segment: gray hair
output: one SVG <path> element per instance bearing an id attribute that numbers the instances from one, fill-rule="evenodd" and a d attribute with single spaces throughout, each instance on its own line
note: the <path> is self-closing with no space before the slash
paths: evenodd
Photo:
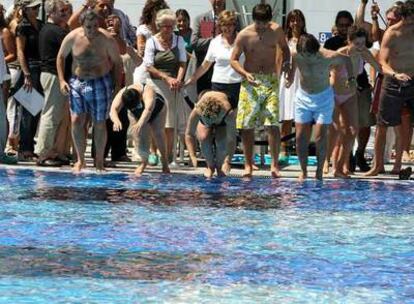
<path id="1" fill-rule="evenodd" d="M 64 5 L 71 5 L 71 3 L 67 0 L 47 0 L 45 3 L 45 7 L 46 15 L 48 16 L 52 13 L 56 11 L 57 7 L 59 4 Z"/>
<path id="2" fill-rule="evenodd" d="M 173 20 L 175 23 L 176 19 L 176 15 L 174 11 L 170 9 L 163 9 L 159 11 L 158 11 L 156 15 L 155 23 L 157 27 L 158 30 L 160 26 L 164 20 Z"/>
<path id="3" fill-rule="evenodd" d="M 96 20 L 100 18 L 100 17 L 93 9 L 89 8 L 87 10 L 80 15 L 79 20 L 81 25 L 83 25 L 86 20 Z"/>

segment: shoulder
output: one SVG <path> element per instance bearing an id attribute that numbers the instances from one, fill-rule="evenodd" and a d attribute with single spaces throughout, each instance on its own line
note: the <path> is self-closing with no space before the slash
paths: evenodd
<path id="1" fill-rule="evenodd" d="M 137 31 L 136 30 L 137 35 L 142 35 L 146 37 L 147 39 L 151 34 L 151 32 L 147 25 L 143 24 L 142 24 L 138 26 Z"/>

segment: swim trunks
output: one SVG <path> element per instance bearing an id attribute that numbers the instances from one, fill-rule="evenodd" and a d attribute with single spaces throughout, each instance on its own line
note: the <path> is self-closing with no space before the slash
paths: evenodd
<path id="1" fill-rule="evenodd" d="M 70 80 L 70 104 L 71 112 L 77 114 L 87 113 L 91 115 L 94 121 L 104 121 L 108 118 L 111 104 L 112 103 L 113 83 L 110 74 L 94 79 L 82 79 L 74 75 Z"/>
<path id="2" fill-rule="evenodd" d="M 380 95 L 380 98 L 377 123 L 384 126 L 396 126 L 401 124 L 401 116 L 404 105 L 407 105 L 412 112 L 414 109 L 414 80 L 406 82 L 402 82 L 394 78 L 390 77 L 385 77 L 383 83 Z"/>
<path id="3" fill-rule="evenodd" d="M 305 124 L 314 122 L 318 124 L 331 124 L 332 122 L 334 106 L 334 93 L 333 88 L 329 86 L 328 88 L 321 92 L 316 94 L 310 94 L 304 91 L 300 88 L 298 89 L 296 94 L 295 115 L 295 122 Z"/>
<path id="4" fill-rule="evenodd" d="M 240 95 L 236 125 L 238 129 L 252 129 L 256 127 L 267 126 L 275 126 L 279 125 L 279 100 L 278 96 L 279 80 L 275 75 L 263 74 L 253 74 L 258 84 L 256 87 L 252 85 L 246 80 L 243 81 L 241 86 Z"/>

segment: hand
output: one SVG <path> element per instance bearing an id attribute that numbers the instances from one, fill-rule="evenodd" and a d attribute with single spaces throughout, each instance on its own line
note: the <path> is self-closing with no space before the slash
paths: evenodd
<path id="1" fill-rule="evenodd" d="M 96 5 L 96 0 L 86 0 L 85 4 L 83 6 L 87 8 L 94 8 Z"/>
<path id="2" fill-rule="evenodd" d="M 378 14 L 380 13 L 380 9 L 377 3 L 374 3 L 371 7 L 371 16 L 373 19 L 378 18 Z"/>
<path id="3" fill-rule="evenodd" d="M 131 132 L 134 137 L 139 137 L 141 136 L 142 126 L 138 121 L 136 124 L 135 122 L 135 124 L 131 126 Z"/>
<path id="4" fill-rule="evenodd" d="M 113 122 L 113 131 L 118 132 L 122 130 L 122 124 L 120 120 L 119 119 L 115 119 Z"/>
<path id="5" fill-rule="evenodd" d="M 254 76 L 252 74 L 248 73 L 247 72 L 245 77 L 246 79 L 249 83 L 250 84 L 254 86 L 258 86 L 258 82 L 256 81 Z"/>
<path id="6" fill-rule="evenodd" d="M 28 75 L 24 75 L 24 82 L 23 87 L 27 92 L 31 92 L 33 87 L 31 76 L 30 74 L 26 74 Z"/>
<path id="7" fill-rule="evenodd" d="M 69 95 L 70 88 L 67 82 L 63 81 L 61 81 L 60 84 L 60 89 L 62 94 L 65 95 Z"/>
<path id="8" fill-rule="evenodd" d="M 170 90 L 175 91 L 179 90 L 181 86 L 181 82 L 178 80 L 174 78 L 170 77 L 169 76 L 166 80 L 169 86 Z"/>
<path id="9" fill-rule="evenodd" d="M 407 82 L 413 79 L 408 75 L 404 73 L 396 73 L 395 75 L 394 73 L 394 78 L 398 80 L 403 82 Z"/>

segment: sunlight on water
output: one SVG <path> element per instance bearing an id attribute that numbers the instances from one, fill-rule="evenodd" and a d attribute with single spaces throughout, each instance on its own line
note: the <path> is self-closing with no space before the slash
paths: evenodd
<path id="1" fill-rule="evenodd" d="M 292 181 L 260 179 L 249 182 L 233 179 L 206 181 L 198 177 L 178 176 L 163 177 L 156 175 L 138 179 L 119 174 L 74 176 L 60 173 L 42 173 L 25 170 L 0 170 L 1 187 L 0 228 L 0 302 L 7 303 L 120 303 L 143 302 L 190 303 L 409 303 L 414 301 L 414 209 L 412 185 L 408 182 L 337 181 L 297 183 Z"/>

